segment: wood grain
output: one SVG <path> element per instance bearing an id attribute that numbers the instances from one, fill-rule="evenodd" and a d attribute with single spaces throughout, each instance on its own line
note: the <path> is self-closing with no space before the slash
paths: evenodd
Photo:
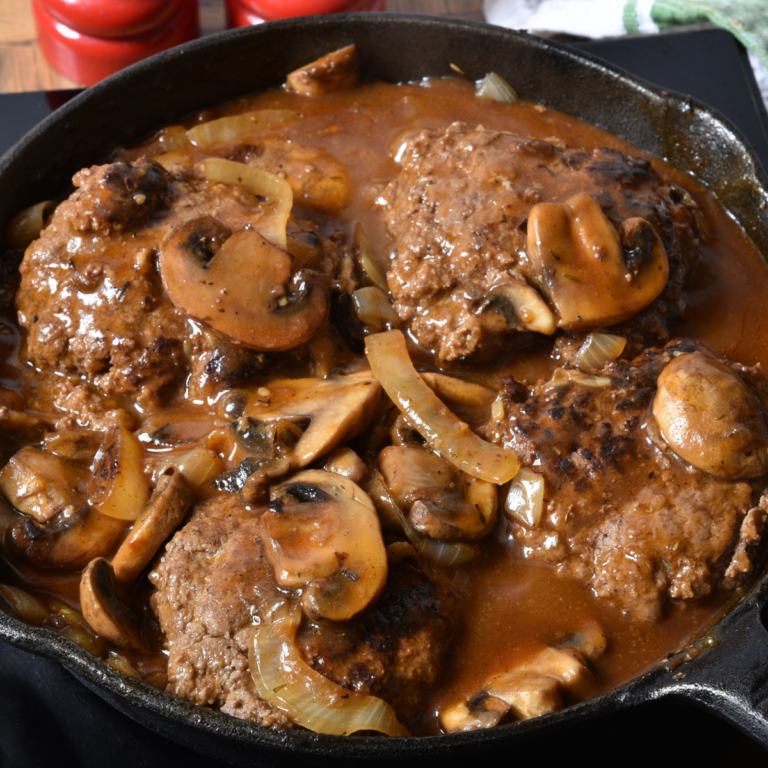
<path id="1" fill-rule="evenodd" d="M 29 0 L 0 0 L 0 93 L 79 87 L 77 83 L 72 82 L 55 71 L 42 56 L 36 38 L 36 31 Z M 482 0 L 388 0 L 386 11 L 450 16 L 476 20 L 483 20 Z M 200 0 L 200 17 L 202 33 L 209 34 L 225 29 L 225 15 L 222 0 Z"/>

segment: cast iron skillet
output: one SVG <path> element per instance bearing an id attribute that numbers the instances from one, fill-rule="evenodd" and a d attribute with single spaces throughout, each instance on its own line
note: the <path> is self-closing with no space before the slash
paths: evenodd
<path id="1" fill-rule="evenodd" d="M 329 51 L 354 42 L 358 45 L 365 77 L 394 82 L 452 74 L 450 64 L 457 64 L 470 80 L 494 70 L 513 83 L 520 95 L 596 124 L 698 176 L 710 186 L 751 237 L 765 258 L 768 253 L 768 178 L 738 130 L 728 120 L 696 100 L 664 92 L 593 57 L 538 38 L 481 24 L 427 17 L 355 14 L 292 20 L 224 33 L 182 46 L 141 63 L 84 92 L 41 123 L 0 160 L 0 232 L 4 232 L 11 217 L 26 206 L 58 195 L 78 169 L 103 159 L 116 144 L 128 144 L 190 112 L 282 83 L 287 72 Z M 525 737 L 666 696 L 679 696 L 710 709 L 768 748 L 768 635 L 759 615 L 768 601 L 768 576 L 764 571 L 760 581 L 747 590 L 725 618 L 694 646 L 677 669 L 659 668 L 607 694 L 549 716 L 474 733 L 407 739 L 325 737 L 305 732 L 280 733 L 193 706 L 121 675 L 65 638 L 43 629 L 30 627 L 0 612 L 0 638 L 21 648 L 59 660 L 96 693 L 138 722 L 211 756 L 240 765 L 287 766 L 305 764 L 310 754 L 314 766 L 334 765 L 357 758 L 397 759 L 398 763 L 444 761 L 447 755 L 474 757 L 501 750 L 511 755 Z"/>

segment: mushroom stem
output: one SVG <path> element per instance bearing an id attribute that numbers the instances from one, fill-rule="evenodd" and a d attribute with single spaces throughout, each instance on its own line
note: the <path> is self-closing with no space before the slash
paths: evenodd
<path id="1" fill-rule="evenodd" d="M 130 533 L 120 546 L 112 561 L 112 566 L 115 577 L 119 583 L 127 585 L 133 583 L 155 554 L 163 543 L 177 528 L 196 499 L 196 493 L 186 481 L 181 473 L 170 468 L 160 479 L 154 492 L 143 512 L 134 525 Z"/>

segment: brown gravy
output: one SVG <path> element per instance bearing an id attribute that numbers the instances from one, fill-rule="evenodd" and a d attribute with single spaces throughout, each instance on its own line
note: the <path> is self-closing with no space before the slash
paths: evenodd
<path id="1" fill-rule="evenodd" d="M 516 558 L 503 515 L 495 533 L 488 538 L 486 558 L 458 575 L 466 597 L 443 685 L 434 695 L 420 733 L 437 732 L 436 711 L 441 705 L 475 693 L 489 676 L 523 660 L 568 625 L 587 618 L 596 619 L 608 633 L 608 650 L 594 667 L 602 693 L 640 674 L 702 633 L 724 609 L 726 598 L 719 594 L 678 611 L 673 609 L 660 625 L 645 625 L 628 619 L 578 585 L 555 577 L 551 570 Z M 343 218 L 330 219 L 314 212 L 301 212 L 319 225 L 321 234 L 351 238 L 355 225 L 362 222 L 378 254 L 386 254 L 390 242 L 374 203 L 381 190 L 398 172 L 392 160 L 401 135 L 422 128 L 440 128 L 456 121 L 543 139 L 556 135 L 568 145 L 589 148 L 607 146 L 638 155 L 638 150 L 616 137 L 578 120 L 530 103 L 501 104 L 476 100 L 470 84 L 454 80 L 432 80 L 424 83 L 399 86 L 369 83 L 350 94 L 329 95 L 313 101 L 278 89 L 219 109 L 216 116 L 263 108 L 299 109 L 304 119 L 280 128 L 280 136 L 323 148 L 347 165 L 356 193 Z M 691 192 L 705 213 L 707 227 L 701 262 L 685 293 L 688 306 L 683 321 L 674 326 L 673 335 L 699 338 L 732 360 L 747 364 L 768 363 L 768 326 L 754 322 L 764 313 L 768 302 L 768 268 L 738 226 L 696 180 L 654 158 L 653 163 L 666 175 Z M 29 368 L 19 357 L 20 340 L 12 306 L 7 306 L 0 324 L 1 373 L 4 386 L 21 391 L 32 411 L 54 412 L 50 396 L 53 373 Z M 509 373 L 530 384 L 552 369 L 549 344 L 516 351 L 498 364 L 474 375 L 492 386 Z M 12 570 L 13 580 L 41 595 L 57 595 L 76 608 L 78 575 L 40 572 L 0 563 L 0 570 Z M 201 413 L 206 407 L 182 401 L 170 405 Z M 154 669 L 162 658 L 158 653 L 144 665 Z M 429 355 L 421 353 L 422 364 L 432 366 Z M 124 407 L 140 417 L 131 402 Z"/>

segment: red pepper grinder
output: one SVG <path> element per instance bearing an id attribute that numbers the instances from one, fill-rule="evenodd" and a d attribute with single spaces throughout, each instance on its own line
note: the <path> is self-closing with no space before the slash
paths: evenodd
<path id="1" fill-rule="evenodd" d="M 257 24 L 264 22 L 306 15 L 314 15 L 344 12 L 373 11 L 384 11 L 387 0 L 225 0 L 227 12 L 227 20 L 229 28 Z"/>
<path id="2" fill-rule="evenodd" d="M 51 66 L 68 78 L 84 85 L 91 85 L 127 66 L 149 56 L 200 36 L 197 0 L 31 0 L 41 49 Z"/>

